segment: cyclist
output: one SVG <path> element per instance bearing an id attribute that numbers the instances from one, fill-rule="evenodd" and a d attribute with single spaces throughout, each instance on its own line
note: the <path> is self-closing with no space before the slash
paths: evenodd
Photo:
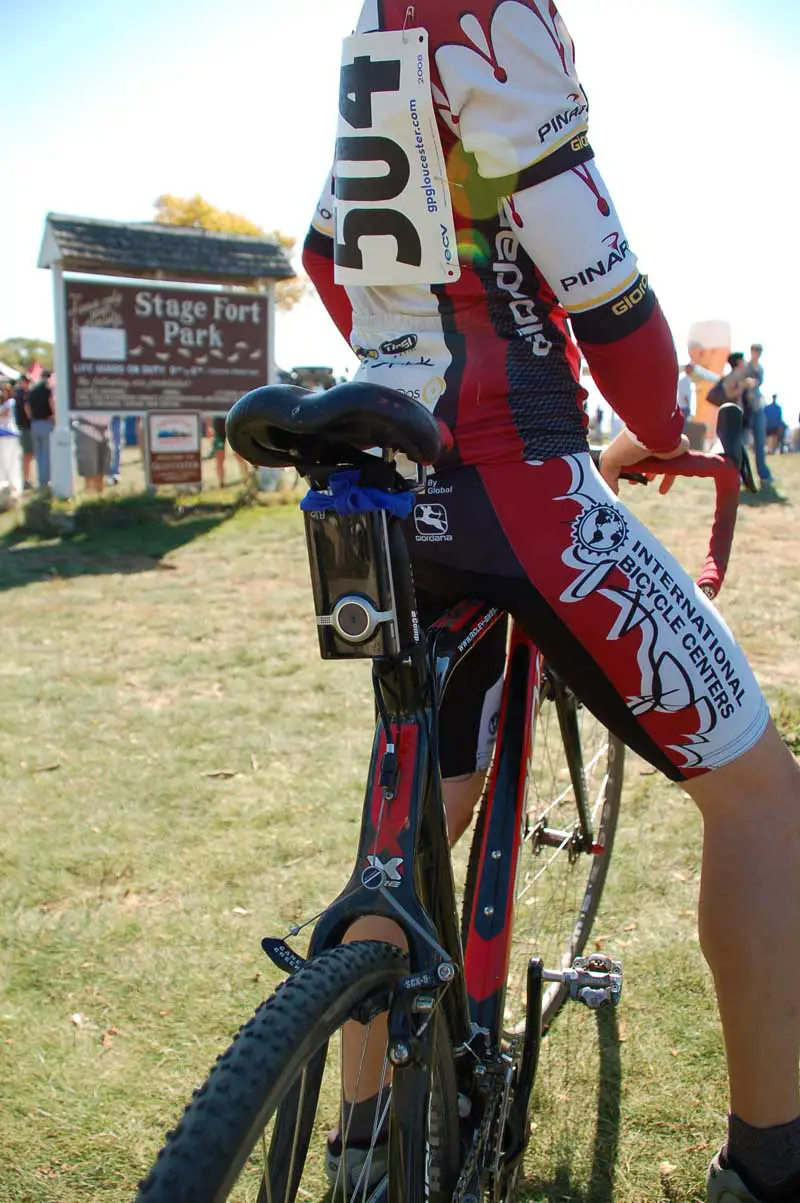
<path id="1" fill-rule="evenodd" d="M 705 831 L 699 918 L 701 945 L 714 976 L 726 1045 L 730 1091 L 729 1139 L 709 1168 L 708 1197 L 712 1203 L 779 1203 L 800 1198 L 800 1006 L 800 771 L 772 725 L 757 682 L 725 623 L 672 557 L 616 499 L 620 469 L 653 454 L 667 461 L 687 446 L 676 398 L 677 362 L 670 331 L 647 277 L 642 275 L 588 141 L 588 101 L 575 69 L 574 44 L 552 0 L 385 0 L 366 0 L 357 31 L 427 29 L 436 124 L 454 212 L 461 276 L 449 283 L 401 283 L 388 271 L 385 283 L 344 286 L 334 283 L 334 203 L 329 180 L 306 242 L 304 263 L 330 314 L 361 360 L 358 377 L 401 390 L 427 404 L 453 431 L 455 445 L 442 457 L 409 525 L 408 537 L 421 606 L 439 609 L 463 596 L 479 596 L 510 611 L 598 718 L 672 780 L 680 782 L 703 813 Z M 445 705 L 441 719 L 448 760 L 442 764 L 451 835 L 466 826 L 481 785 L 472 736 L 464 738 L 464 706 L 474 708 L 469 730 L 478 731 L 488 683 L 499 675 L 499 661 L 471 691 L 458 690 L 458 715 Z M 578 345 L 602 394 L 626 424 L 603 453 L 599 475 L 588 458 Z M 346 1040 L 344 1086 L 355 1139 L 377 1075 L 354 1096 Z M 362 920 L 350 936 L 380 936 L 379 921 Z M 334 1139 L 328 1151 L 334 1166 L 340 1149 Z"/>

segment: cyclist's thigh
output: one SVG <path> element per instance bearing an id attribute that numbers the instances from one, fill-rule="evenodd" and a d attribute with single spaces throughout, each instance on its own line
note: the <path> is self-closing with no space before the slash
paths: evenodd
<path id="1" fill-rule="evenodd" d="M 600 719 L 627 743 L 673 779 L 684 779 L 734 760 L 758 740 L 767 722 L 767 707 L 746 660 L 721 617 L 677 562 L 602 483 L 587 454 L 554 459 L 538 464 L 513 463 L 458 470 L 447 477 L 452 492 L 441 495 L 449 541 L 417 541 L 420 522 L 411 533 L 415 575 L 422 585 L 446 572 L 452 587 L 471 589 L 515 613 L 555 667 Z"/>
<path id="2" fill-rule="evenodd" d="M 446 779 L 465 776 L 486 769 L 490 762 L 496 734 L 501 701 L 507 637 L 507 620 L 496 623 L 477 643 L 456 669 L 442 701 L 439 713 L 439 760 L 442 777 Z M 417 589 L 417 598 L 420 622 L 426 629 L 441 617 L 448 608 L 465 597 L 452 593 L 444 582 L 444 596 Z"/>

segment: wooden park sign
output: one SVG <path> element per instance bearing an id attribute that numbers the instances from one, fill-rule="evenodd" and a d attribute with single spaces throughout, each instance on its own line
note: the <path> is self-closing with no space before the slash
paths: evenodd
<path id="1" fill-rule="evenodd" d="M 226 412 L 240 395 L 268 382 L 270 356 L 268 303 L 265 295 L 203 290 L 195 288 L 93 282 L 69 279 L 65 281 L 68 332 L 69 388 L 70 411 L 139 412 L 171 410 L 212 413 Z"/>
<path id="2" fill-rule="evenodd" d="M 224 414 L 238 397 L 256 386 L 275 382 L 273 319 L 275 283 L 295 275 L 282 247 L 270 239 L 149 223 L 114 222 L 49 213 L 46 222 L 38 266 L 52 271 L 56 340 L 55 428 L 51 438 L 54 494 L 68 498 L 74 491 L 71 415 L 77 412 L 125 413 Z"/>

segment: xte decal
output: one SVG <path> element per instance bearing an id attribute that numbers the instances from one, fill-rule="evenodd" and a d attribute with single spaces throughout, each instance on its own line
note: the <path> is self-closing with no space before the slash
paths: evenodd
<path id="1" fill-rule="evenodd" d="M 383 863 L 377 855 L 370 855 L 366 858 L 368 863 L 361 876 L 362 883 L 367 889 L 376 890 L 383 888 L 399 889 L 402 879 L 400 870 L 403 864 L 403 858 L 397 856 Z"/>

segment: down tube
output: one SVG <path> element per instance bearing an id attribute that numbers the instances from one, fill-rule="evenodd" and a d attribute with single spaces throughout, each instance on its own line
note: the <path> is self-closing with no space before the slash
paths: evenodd
<path id="1" fill-rule="evenodd" d="M 465 975 L 472 1022 L 489 1032 L 490 1046 L 497 1047 L 502 1031 L 504 999 L 510 955 L 516 874 L 525 818 L 525 806 L 531 754 L 534 713 L 538 703 L 543 661 L 540 653 L 517 624 L 513 622 L 494 760 L 490 779 L 465 954 Z"/>

